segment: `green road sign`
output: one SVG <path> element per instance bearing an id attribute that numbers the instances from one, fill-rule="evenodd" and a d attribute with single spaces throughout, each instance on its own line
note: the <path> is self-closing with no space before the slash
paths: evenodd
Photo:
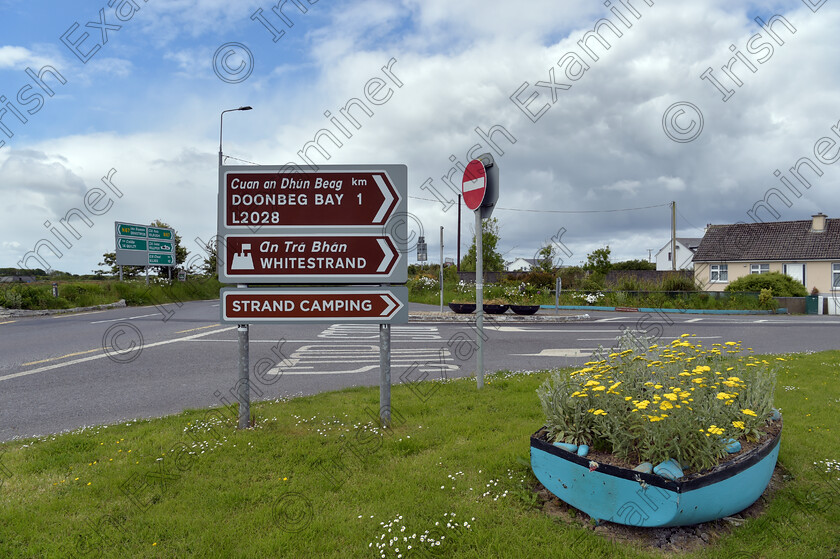
<path id="1" fill-rule="evenodd" d="M 173 243 L 160 241 L 148 240 L 148 250 L 155 252 L 173 252 Z"/>
<path id="2" fill-rule="evenodd" d="M 140 238 L 147 238 L 147 228 L 142 226 L 133 225 L 127 224 L 119 224 L 118 230 L 118 234 L 121 236 L 135 237 Z"/>
<path id="3" fill-rule="evenodd" d="M 148 238 L 153 239 L 161 239 L 172 240 L 172 231 L 168 229 L 149 227 L 148 230 Z"/>
<path id="4" fill-rule="evenodd" d="M 138 239 L 126 238 L 118 238 L 118 245 L 120 249 L 128 250 L 147 251 L 147 241 Z"/>
<path id="5" fill-rule="evenodd" d="M 173 265 L 173 256 L 168 254 L 162 254 L 150 253 L 148 259 L 149 265 Z"/>

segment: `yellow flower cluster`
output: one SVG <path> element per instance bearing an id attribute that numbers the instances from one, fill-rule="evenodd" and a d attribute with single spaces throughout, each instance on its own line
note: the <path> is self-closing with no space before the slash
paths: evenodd
<path id="1" fill-rule="evenodd" d="M 558 373 L 556 384 L 563 398 L 543 399 L 551 388 L 548 382 L 541 397 L 551 427 L 552 416 L 559 418 L 555 432 L 576 440 L 591 441 L 599 437 L 615 442 L 622 438 L 628 442 L 623 448 L 670 448 L 674 440 L 682 440 L 685 433 L 696 433 L 708 449 L 717 448 L 722 452 L 718 442 L 729 436 L 736 438 L 756 435 L 760 419 L 755 409 L 763 414 L 770 408 L 767 402 L 758 407 L 744 405 L 748 393 L 751 403 L 755 402 L 755 383 L 770 369 L 768 361 L 742 352 L 741 342 L 732 341 L 705 347 L 685 334 L 667 344 L 637 345 L 632 349 L 611 352 L 602 359 L 585 363 L 583 367 L 569 375 Z M 708 418 L 708 427 L 698 430 L 697 421 L 700 416 Z M 693 464 L 709 464 L 709 457 L 700 457 Z M 567 407 L 561 410 L 550 408 L 558 405 Z M 697 452 L 697 445 L 693 443 L 692 452 Z M 768 390 L 768 399 L 772 397 L 772 390 Z M 769 385 L 759 384 L 760 390 Z"/>

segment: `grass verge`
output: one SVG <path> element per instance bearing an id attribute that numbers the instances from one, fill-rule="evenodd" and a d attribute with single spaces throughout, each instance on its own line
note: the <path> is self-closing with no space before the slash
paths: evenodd
<path id="1" fill-rule="evenodd" d="M 256 428 L 237 432 L 231 409 L 191 410 L 178 415 L 0 444 L 0 556 L 5 557 L 391 557 L 576 557 L 652 558 L 664 556 L 634 544 L 609 541 L 592 531 L 584 518 L 568 523 L 547 516 L 535 506 L 534 478 L 528 465 L 529 437 L 544 421 L 535 391 L 548 373 L 502 374 L 492 375 L 480 393 L 471 378 L 392 387 L 394 428 L 383 432 L 376 427 L 378 389 L 359 388 L 254 405 Z M 683 556 L 694 558 L 826 558 L 840 555 L 840 436 L 840 351 L 791 356 L 787 369 L 779 373 L 776 401 L 785 418 L 780 461 L 790 475 L 760 518 L 748 521 L 703 549 Z"/>
<path id="2" fill-rule="evenodd" d="M 58 282 L 58 297 L 53 296 L 51 282 L 39 282 L 28 284 L 11 284 L 0 287 L 0 307 L 15 309 L 30 309 L 34 310 L 74 308 L 108 304 L 124 299 L 129 306 L 173 303 L 179 301 L 211 299 L 218 298 L 220 288 L 225 286 L 213 277 L 194 276 L 183 282 L 152 278 L 147 286 L 144 280 L 131 280 L 122 282 L 113 280 L 99 281 Z"/>

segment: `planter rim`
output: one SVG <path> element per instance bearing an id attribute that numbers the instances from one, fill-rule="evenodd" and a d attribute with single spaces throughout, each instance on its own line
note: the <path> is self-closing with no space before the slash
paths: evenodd
<path id="1" fill-rule="evenodd" d="M 641 480 L 650 485 L 678 493 L 695 490 L 732 477 L 749 467 L 757 463 L 773 451 L 779 442 L 782 432 L 781 428 L 778 433 L 747 453 L 732 460 L 716 466 L 704 474 L 692 474 L 682 481 L 669 480 L 658 475 L 638 472 L 634 470 L 601 463 L 598 463 L 598 471 L 605 474 L 633 481 Z M 544 426 L 531 435 L 531 446 L 543 451 L 579 465 L 589 467 L 590 460 L 586 457 L 580 457 L 575 453 L 571 453 L 541 439 L 537 436 Z"/>

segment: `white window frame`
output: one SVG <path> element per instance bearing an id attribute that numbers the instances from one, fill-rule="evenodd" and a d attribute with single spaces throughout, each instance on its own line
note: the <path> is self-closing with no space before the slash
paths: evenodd
<path id="1" fill-rule="evenodd" d="M 836 291 L 840 290 L 840 263 L 833 263 L 832 266 L 831 290 Z"/>
<path id="2" fill-rule="evenodd" d="M 721 264 L 717 265 L 710 265 L 710 283 L 728 283 L 728 264 Z M 721 279 L 721 273 L 725 274 L 725 278 Z"/>
<path id="3" fill-rule="evenodd" d="M 769 264 L 750 264 L 750 274 L 758 274 L 769 273 Z"/>

